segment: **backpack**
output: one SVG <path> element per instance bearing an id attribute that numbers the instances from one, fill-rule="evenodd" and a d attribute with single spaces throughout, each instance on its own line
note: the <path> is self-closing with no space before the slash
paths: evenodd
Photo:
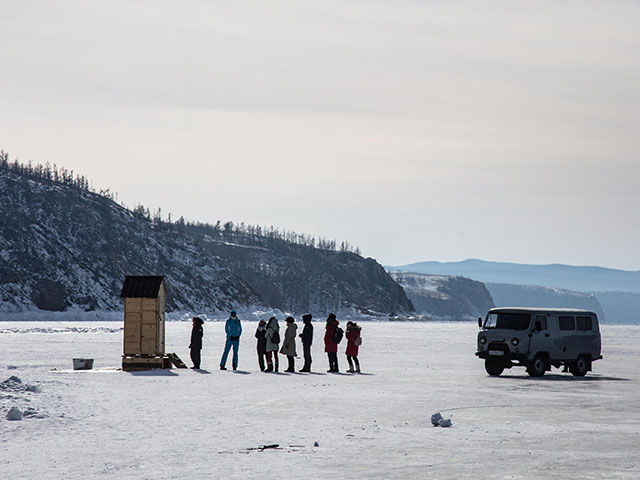
<path id="1" fill-rule="evenodd" d="M 333 343 L 339 344 L 341 341 L 343 337 L 344 332 L 342 328 L 336 326 L 333 333 L 332 339 Z"/>
<path id="2" fill-rule="evenodd" d="M 354 342 L 356 346 L 360 346 L 362 343 L 362 337 L 359 336 L 355 338 Z"/>
<path id="3" fill-rule="evenodd" d="M 271 339 L 271 343 L 278 344 L 280 343 L 280 337 L 278 332 L 276 331 L 275 331 L 272 336 Z"/>

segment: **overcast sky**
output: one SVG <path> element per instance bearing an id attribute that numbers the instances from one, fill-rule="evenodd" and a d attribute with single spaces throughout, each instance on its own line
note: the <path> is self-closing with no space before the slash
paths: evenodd
<path id="1" fill-rule="evenodd" d="M 110 188 L 129 207 L 138 203 L 189 219 L 213 222 L 217 220 L 269 225 L 351 242 L 382 263 L 396 265 L 425 260 L 455 261 L 470 258 L 527 263 L 563 263 L 640 270 L 640 2 L 634 0 L 432 1 L 217 2 L 213 1 L 0 1 L 0 146 L 14 159 L 65 166 L 92 179 L 95 187 Z"/>

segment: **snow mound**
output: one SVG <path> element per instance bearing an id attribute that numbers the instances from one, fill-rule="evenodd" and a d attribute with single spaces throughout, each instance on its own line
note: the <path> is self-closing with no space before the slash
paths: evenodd
<path id="1" fill-rule="evenodd" d="M 33 408 L 29 407 L 28 407 L 22 412 L 24 420 L 25 419 L 30 418 L 45 418 L 48 416 L 45 414 L 39 413 L 38 411 Z"/>
<path id="2" fill-rule="evenodd" d="M 19 377 L 15 376 L 11 376 L 11 377 L 7 379 L 0 383 L 0 391 L 7 392 L 22 392 L 24 391 L 36 393 L 41 393 L 41 388 L 36 385 L 25 385 Z"/>
<path id="3" fill-rule="evenodd" d="M 5 391 L 11 392 L 22 391 L 25 389 L 20 378 L 16 376 L 12 376 L 0 383 L 0 391 Z"/>

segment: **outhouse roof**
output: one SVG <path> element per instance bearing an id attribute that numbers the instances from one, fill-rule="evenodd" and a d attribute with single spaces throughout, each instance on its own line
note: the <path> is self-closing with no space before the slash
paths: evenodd
<path id="1" fill-rule="evenodd" d="M 163 276 L 126 276 L 125 279 L 120 296 L 124 298 L 157 298 L 164 278 Z"/>

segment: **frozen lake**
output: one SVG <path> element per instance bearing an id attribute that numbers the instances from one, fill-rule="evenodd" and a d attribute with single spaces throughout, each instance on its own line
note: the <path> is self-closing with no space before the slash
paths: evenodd
<path id="1" fill-rule="evenodd" d="M 439 323 L 362 323 L 363 344 L 359 356 L 364 374 L 325 374 L 328 366 L 322 343 L 324 323 L 315 321 L 314 374 L 266 374 L 259 371 L 255 354 L 254 323 L 245 323 L 241 341 L 239 373 L 217 370 L 223 346 L 223 323 L 205 323 L 202 371 L 180 370 L 128 373 L 118 371 L 122 349 L 121 323 L 30 323 L 1 322 L 0 333 L 0 382 L 13 375 L 42 389 L 40 393 L 0 390 L 0 470 L 6 479 L 153 479 L 256 478 L 302 479 L 507 478 L 640 478 L 640 326 L 602 326 L 603 359 L 594 363 L 594 371 L 580 379 L 555 369 L 538 380 L 527 376 L 523 368 L 507 370 L 501 377 L 488 377 L 481 361 L 474 356 L 477 327 L 473 324 Z M 188 350 L 190 322 L 167 322 L 167 352 L 175 352 L 190 366 Z M 33 416 L 22 421 L 7 421 L 6 414 L 12 406 L 32 409 Z M 94 371 L 72 371 L 72 357 L 95 358 Z M 432 427 L 429 416 L 437 411 L 453 421 L 453 428 Z M 344 340 L 338 353 L 341 371 L 347 370 Z M 258 450 L 257 446 L 279 444 L 281 449 Z"/>

